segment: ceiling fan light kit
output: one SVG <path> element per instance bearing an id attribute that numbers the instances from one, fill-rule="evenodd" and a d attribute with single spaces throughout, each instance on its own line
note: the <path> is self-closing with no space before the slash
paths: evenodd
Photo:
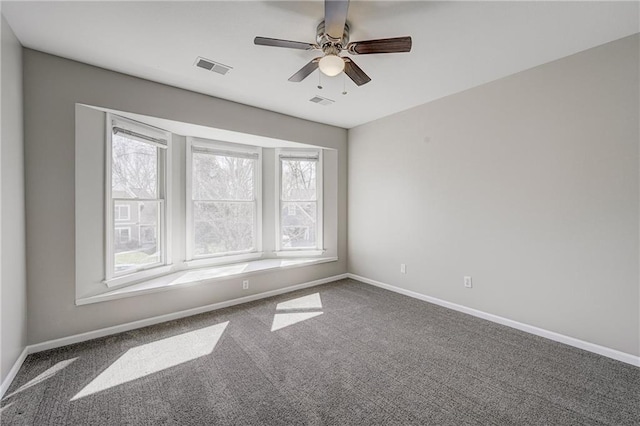
<path id="1" fill-rule="evenodd" d="M 335 76 L 339 74 L 344 70 L 345 66 L 344 60 L 340 57 L 332 54 L 328 54 L 321 58 L 319 62 L 319 68 L 322 73 L 330 77 Z"/>
<path id="2" fill-rule="evenodd" d="M 310 43 L 261 37 L 255 37 L 254 44 L 258 45 L 306 50 L 321 50 L 324 55 L 313 59 L 288 79 L 292 82 L 301 82 L 319 67 L 320 72 L 330 77 L 338 76 L 343 71 L 358 87 L 372 80 L 363 70 L 359 68 L 351 58 L 339 54 L 344 51 L 351 55 L 410 52 L 412 45 L 412 40 L 410 36 L 354 42 L 349 42 L 349 26 L 346 20 L 348 11 L 349 0 L 325 0 L 325 18 L 318 26 L 316 30 L 316 43 Z"/>

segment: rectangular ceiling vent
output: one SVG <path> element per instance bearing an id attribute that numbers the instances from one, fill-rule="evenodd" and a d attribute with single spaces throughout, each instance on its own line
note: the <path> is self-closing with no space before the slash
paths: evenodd
<path id="1" fill-rule="evenodd" d="M 325 106 L 330 105 L 334 103 L 336 101 L 329 99 L 317 95 L 310 99 L 310 102 L 316 103 Z"/>
<path id="2" fill-rule="evenodd" d="M 195 62 L 195 66 L 206 70 L 215 72 L 219 74 L 224 75 L 228 73 L 232 68 L 232 67 L 215 62 L 201 57 L 198 57 Z"/>

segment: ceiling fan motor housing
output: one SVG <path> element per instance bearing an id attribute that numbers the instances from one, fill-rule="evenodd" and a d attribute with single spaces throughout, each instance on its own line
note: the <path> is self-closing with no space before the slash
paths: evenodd
<path id="1" fill-rule="evenodd" d="M 346 47 L 349 41 L 349 25 L 346 21 L 342 39 L 335 39 L 328 35 L 325 31 L 325 21 L 323 20 L 318 24 L 317 28 L 316 41 L 325 54 L 337 54 Z"/>

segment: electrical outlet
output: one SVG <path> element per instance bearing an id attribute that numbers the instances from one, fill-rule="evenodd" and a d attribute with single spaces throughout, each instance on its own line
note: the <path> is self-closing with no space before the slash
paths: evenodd
<path id="1" fill-rule="evenodd" d="M 243 280 L 242 285 L 243 290 L 245 290 L 249 289 L 249 280 Z"/>
<path id="2" fill-rule="evenodd" d="M 402 274 L 406 274 L 406 264 L 401 264 L 400 267 L 400 271 Z"/>
<path id="3" fill-rule="evenodd" d="M 472 288 L 472 277 L 470 276 L 464 276 L 464 287 L 468 288 Z"/>

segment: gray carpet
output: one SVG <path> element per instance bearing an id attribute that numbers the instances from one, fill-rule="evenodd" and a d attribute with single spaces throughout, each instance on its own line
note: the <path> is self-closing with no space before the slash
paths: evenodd
<path id="1" fill-rule="evenodd" d="M 640 369 L 613 360 L 351 280 L 342 281 L 40 353 L 29 356 L 2 402 L 2 425 L 314 425 L 431 424 L 436 425 L 495 424 L 543 424 L 547 425 L 640 424 Z"/>

